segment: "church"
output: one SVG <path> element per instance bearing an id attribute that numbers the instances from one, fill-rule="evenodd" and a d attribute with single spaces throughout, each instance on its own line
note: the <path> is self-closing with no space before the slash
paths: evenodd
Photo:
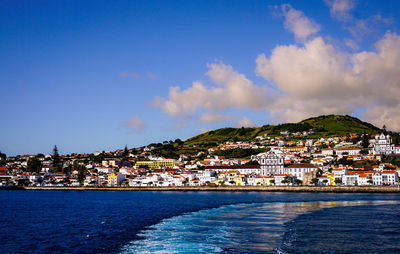
<path id="1" fill-rule="evenodd" d="M 385 155 L 396 154 L 400 154 L 400 146 L 396 146 L 392 143 L 392 139 L 390 135 L 386 135 L 386 136 L 382 133 L 379 135 L 375 136 L 375 138 L 369 141 L 372 146 L 372 153 L 376 155 L 376 154 Z"/>
<path id="2" fill-rule="evenodd" d="M 260 169 L 260 175 L 263 176 L 268 176 L 276 174 L 282 174 L 284 167 L 284 157 L 275 153 L 274 151 L 267 151 L 269 152 L 259 154 L 255 156 L 254 154 L 251 158 L 253 160 L 257 160 L 261 166 Z"/>

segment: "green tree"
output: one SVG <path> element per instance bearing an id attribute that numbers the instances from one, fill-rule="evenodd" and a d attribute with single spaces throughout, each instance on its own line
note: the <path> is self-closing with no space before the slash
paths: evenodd
<path id="1" fill-rule="evenodd" d="M 283 181 L 282 179 L 282 183 L 286 183 L 284 184 L 288 183 L 292 183 L 293 178 L 287 175 L 287 177 L 286 175 Z"/>
<path id="2" fill-rule="evenodd" d="M 5 160 L 7 159 L 7 157 L 5 153 L 2 153 L 0 150 L 0 159 Z"/>
<path id="3" fill-rule="evenodd" d="M 343 181 L 339 178 L 336 178 L 335 180 L 335 184 L 341 184 L 342 182 Z"/>
<path id="4" fill-rule="evenodd" d="M 369 136 L 364 132 L 364 133 L 362 137 L 362 143 L 361 143 L 363 148 L 368 148 L 369 144 Z"/>
<path id="5" fill-rule="evenodd" d="M 36 157 L 34 157 L 29 159 L 27 165 L 27 169 L 25 169 L 29 172 L 34 172 L 38 173 L 40 172 L 42 168 L 42 164 L 38 158 Z"/>
<path id="6" fill-rule="evenodd" d="M 125 146 L 124 151 L 122 155 L 123 158 L 126 159 L 128 158 L 129 154 L 129 152 L 127 146 Z"/>
<path id="7" fill-rule="evenodd" d="M 84 170 L 82 169 L 80 169 L 78 175 L 77 179 L 80 184 L 82 185 L 85 179 L 85 177 Z"/>
<path id="8" fill-rule="evenodd" d="M 295 179 L 294 182 L 297 186 L 298 184 L 298 186 L 303 184 L 303 181 L 299 179 Z"/>
<path id="9" fill-rule="evenodd" d="M 259 161 L 253 160 L 251 160 L 246 163 L 244 164 L 247 165 L 261 165 L 257 162 Z"/>
<path id="10" fill-rule="evenodd" d="M 311 180 L 311 184 L 316 185 L 317 185 L 319 181 L 318 178 L 314 178 Z"/>
<path id="11" fill-rule="evenodd" d="M 57 146 L 55 145 L 53 149 L 53 166 L 55 170 L 56 171 L 60 171 L 61 167 L 60 162 L 61 162 L 60 157 L 59 155 Z"/>

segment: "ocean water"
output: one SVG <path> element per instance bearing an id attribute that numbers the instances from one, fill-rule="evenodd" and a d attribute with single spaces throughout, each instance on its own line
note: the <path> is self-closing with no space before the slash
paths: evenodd
<path id="1" fill-rule="evenodd" d="M 400 253 L 400 194 L 340 194 L 318 193 L 272 193 L 250 192 L 112 192 L 90 191 L 0 191 L 0 243 L 1 253 L 190 253 Z"/>

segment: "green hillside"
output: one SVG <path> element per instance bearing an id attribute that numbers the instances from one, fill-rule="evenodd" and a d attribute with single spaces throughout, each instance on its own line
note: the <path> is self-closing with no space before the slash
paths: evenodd
<path id="1" fill-rule="evenodd" d="M 330 136 L 341 136 L 346 135 L 349 133 L 366 133 L 371 134 L 380 132 L 380 129 L 369 123 L 361 121 L 357 118 L 346 115 L 325 115 L 323 116 L 315 117 L 304 120 L 298 123 L 289 123 L 277 125 L 266 125 L 261 127 L 247 128 L 224 128 L 211 131 L 196 136 L 185 141 L 185 145 L 191 145 L 208 146 L 210 145 L 228 141 L 252 140 L 257 136 L 265 134 L 272 136 L 280 135 L 281 131 L 298 132 L 306 131 L 312 129 L 316 132 L 311 137 L 315 138 L 329 135 Z"/>
<path id="2" fill-rule="evenodd" d="M 310 118 L 299 122 L 303 124 L 308 124 L 318 129 L 319 133 L 326 135 L 345 135 L 349 133 L 363 133 L 365 132 L 369 134 L 377 133 L 381 131 L 380 129 L 373 125 L 369 123 L 360 120 L 360 119 L 346 115 L 345 116 L 341 115 L 329 115 L 325 116 L 322 116 Z"/>

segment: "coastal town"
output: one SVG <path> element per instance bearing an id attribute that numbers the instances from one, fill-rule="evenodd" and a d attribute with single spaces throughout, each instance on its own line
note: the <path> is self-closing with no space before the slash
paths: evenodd
<path id="1" fill-rule="evenodd" d="M 0 162 L 0 187 L 22 186 L 53 187 L 75 187 L 79 186 L 96 187 L 160 187 L 183 186 L 305 186 L 369 186 L 398 185 L 400 168 L 398 166 L 397 155 L 400 155 L 400 146 L 394 144 L 390 135 L 382 133 L 368 134 L 349 133 L 345 136 L 334 136 L 315 139 L 307 138 L 314 131 L 308 131 L 292 133 L 288 131 L 281 131 L 279 136 L 258 135 L 253 141 L 230 141 L 218 144 L 196 154 L 180 154 L 178 159 L 161 157 L 154 154 L 157 144 L 131 149 L 126 148 L 114 151 L 101 151 L 90 154 L 81 154 L 59 155 L 55 146 L 52 154 L 26 155 L 11 157 L 2 154 Z M 237 152 L 244 151 L 251 155 L 238 158 L 221 156 L 220 154 L 233 155 L 232 151 Z M 163 142 L 163 145 L 182 144 L 181 140 Z"/>

